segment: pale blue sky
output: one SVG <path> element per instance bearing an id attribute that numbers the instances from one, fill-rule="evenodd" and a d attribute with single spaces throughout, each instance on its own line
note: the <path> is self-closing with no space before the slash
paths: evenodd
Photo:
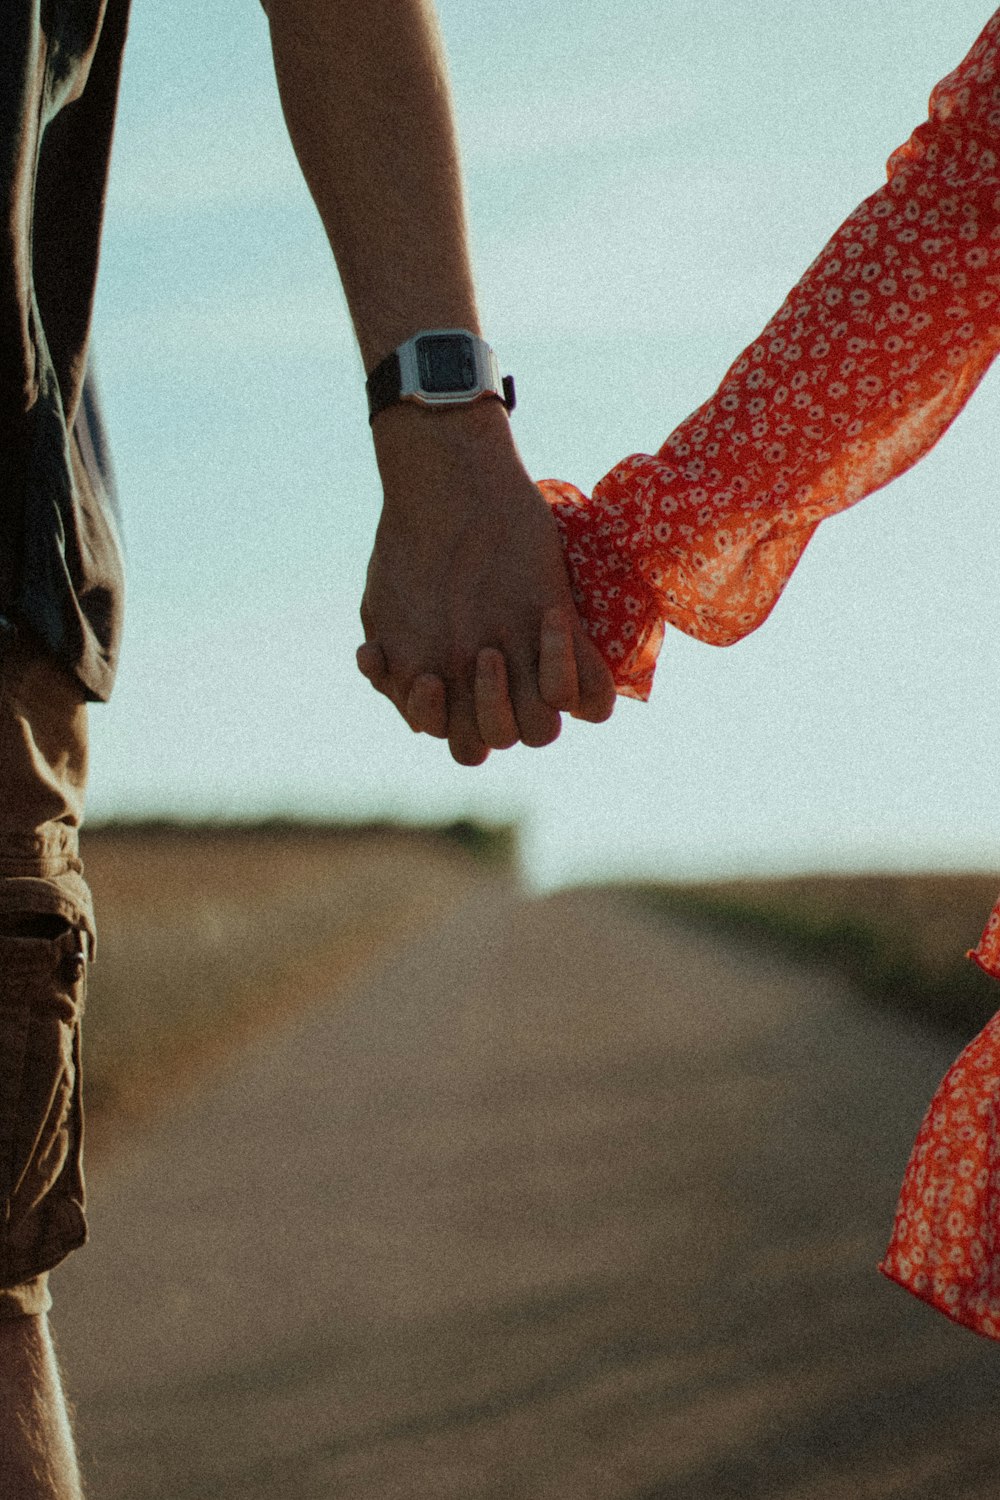
<path id="1" fill-rule="evenodd" d="M 531 873 L 541 882 L 642 872 L 686 875 L 815 868 L 990 867 L 1000 843 L 996 506 L 998 377 L 995 370 L 934 454 L 893 487 L 822 527 L 773 616 L 753 638 L 724 652 L 669 635 L 650 705 L 622 704 L 607 727 L 573 726 L 547 751 L 495 755 L 478 771 L 453 767 L 439 743 L 414 738 L 356 674 L 357 609 L 378 503 L 357 353 L 332 262 L 282 129 L 263 16 L 254 0 L 134 0 L 97 319 L 97 345 L 125 509 L 131 576 L 127 646 L 116 700 L 94 711 L 93 816 L 146 812 L 522 818 Z M 991 11 L 981 0 L 841 0 L 822 8 L 790 0 L 546 0 L 443 0 L 440 9 L 452 62 L 485 327 L 520 389 L 514 427 L 531 471 L 590 485 L 625 452 L 654 448 L 704 398 L 848 211 L 883 178 L 885 157 L 923 117 L 931 85 L 960 60 Z"/>

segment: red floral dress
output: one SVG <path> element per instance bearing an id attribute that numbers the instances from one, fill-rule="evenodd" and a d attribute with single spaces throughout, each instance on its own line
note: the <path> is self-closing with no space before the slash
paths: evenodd
<path id="1" fill-rule="evenodd" d="M 666 622 L 703 641 L 725 646 L 745 636 L 767 617 L 819 522 L 894 479 L 927 452 L 958 414 L 1000 349 L 1000 11 L 996 12 L 961 65 L 933 90 L 928 119 L 888 161 L 888 181 L 847 218 L 758 338 L 733 364 L 717 392 L 674 431 L 655 455 L 631 454 L 603 478 L 589 499 L 566 482 L 542 482 L 559 525 L 581 614 L 613 669 L 619 693 L 646 699 Z M 892 1238 L 881 1270 L 959 1322 L 1000 1339 L 1000 1020 L 998 1016 L 959 1058 L 930 1106 L 907 1170 Z M 1000 979 L 1000 901 L 972 958 Z"/>

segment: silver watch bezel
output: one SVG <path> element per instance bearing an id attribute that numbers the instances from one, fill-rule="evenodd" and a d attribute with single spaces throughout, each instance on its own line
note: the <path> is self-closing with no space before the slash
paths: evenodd
<path id="1" fill-rule="evenodd" d="M 485 340 L 464 328 L 434 328 L 420 331 L 397 348 L 400 372 L 400 399 L 414 401 L 429 407 L 469 405 L 487 395 L 495 395 L 504 401 L 504 389 L 498 360 L 493 350 Z M 445 336 L 467 338 L 472 344 L 477 383 L 469 390 L 446 392 L 427 391 L 420 383 L 417 347 L 422 338 Z"/>

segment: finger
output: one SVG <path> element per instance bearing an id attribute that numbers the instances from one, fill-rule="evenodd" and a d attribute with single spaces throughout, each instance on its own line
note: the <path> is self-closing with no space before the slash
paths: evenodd
<path id="1" fill-rule="evenodd" d="M 472 767 L 482 764 L 489 755 L 489 748 L 484 742 L 479 732 L 475 717 L 473 692 L 459 684 L 448 689 L 448 738 L 451 755 L 459 764 Z"/>
<path id="2" fill-rule="evenodd" d="M 543 701 L 554 709 L 574 713 L 580 707 L 580 699 L 574 639 L 574 620 L 564 608 L 556 606 L 546 611 L 541 623 L 538 666 L 538 690 Z"/>
<path id="3" fill-rule="evenodd" d="M 406 722 L 416 732 L 425 732 L 445 737 L 447 717 L 443 684 L 430 675 L 416 679 L 408 692 L 403 684 L 397 681 L 389 671 L 383 652 L 377 643 L 369 641 L 357 649 L 356 658 L 359 669 L 374 688 L 389 699 Z M 436 681 L 438 685 L 440 705 L 435 708 L 433 686 Z M 415 691 L 416 713 L 413 709 Z M 418 692 L 417 684 L 422 684 Z"/>
<path id="4" fill-rule="evenodd" d="M 379 692 L 387 692 L 388 672 L 384 654 L 376 642 L 367 640 L 356 650 L 356 660 L 359 671 Z"/>
<path id="5" fill-rule="evenodd" d="M 540 748 L 551 743 L 557 739 L 561 730 L 561 715 L 540 698 L 534 684 L 534 669 L 522 677 L 523 687 L 519 693 L 515 683 L 514 700 L 515 712 L 521 740 L 527 747 Z"/>
<path id="6" fill-rule="evenodd" d="M 447 738 L 448 728 L 447 696 L 443 681 L 438 677 L 430 673 L 419 675 L 413 682 L 407 699 L 405 716 L 411 727 L 418 732 L 423 732 L 437 738 Z"/>
<path id="7" fill-rule="evenodd" d="M 617 700 L 616 689 L 611 671 L 604 657 L 583 629 L 577 632 L 575 639 L 575 649 L 580 695 L 580 703 L 574 717 L 596 723 L 604 722 L 611 716 Z"/>
<path id="8" fill-rule="evenodd" d="M 474 691 L 475 716 L 479 734 L 484 744 L 494 749 L 508 749 L 520 739 L 516 717 L 510 700 L 505 660 L 500 649 L 489 647 L 481 649 L 477 657 Z"/>
<path id="9" fill-rule="evenodd" d="M 390 673 L 383 651 L 376 642 L 368 641 L 358 648 L 356 655 L 356 661 L 361 672 L 376 690 L 388 698 L 403 717 L 407 718 L 405 689 Z"/>

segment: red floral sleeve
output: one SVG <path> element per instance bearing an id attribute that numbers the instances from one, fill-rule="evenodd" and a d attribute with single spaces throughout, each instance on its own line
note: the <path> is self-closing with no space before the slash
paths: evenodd
<path id="1" fill-rule="evenodd" d="M 935 88 L 928 119 L 888 161 L 888 182 L 850 214 L 760 336 L 733 364 L 717 392 L 674 431 L 655 455 L 631 454 L 602 479 L 589 500 L 570 484 L 544 480 L 542 487 L 559 523 L 581 613 L 614 672 L 620 694 L 647 698 L 665 622 L 703 641 L 725 646 L 748 634 L 766 618 L 819 522 L 856 502 L 909 468 L 931 447 L 962 408 L 1000 348 L 1000 12 L 996 13 L 960 66 Z"/>

